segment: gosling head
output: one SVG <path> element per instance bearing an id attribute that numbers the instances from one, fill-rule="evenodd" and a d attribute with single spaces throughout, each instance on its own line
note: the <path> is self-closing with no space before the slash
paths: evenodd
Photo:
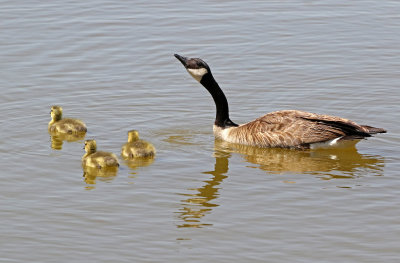
<path id="1" fill-rule="evenodd" d="M 58 121 L 62 119 L 62 111 L 63 111 L 61 106 L 52 106 L 51 109 L 50 113 L 51 115 L 52 121 Z"/>
<path id="2" fill-rule="evenodd" d="M 139 140 L 139 134 L 137 130 L 132 130 L 128 131 L 128 142 L 134 142 L 138 140 Z"/>
<path id="3" fill-rule="evenodd" d="M 182 56 L 175 54 L 174 56 L 181 62 L 192 77 L 196 80 L 201 83 L 201 81 L 206 74 L 210 73 L 211 75 L 211 71 L 209 67 L 206 62 L 199 58 L 190 58 Z"/>
<path id="4" fill-rule="evenodd" d="M 86 153 L 89 154 L 95 153 L 97 150 L 97 145 L 95 140 L 93 139 L 89 139 L 91 140 L 87 140 L 86 139 L 84 148 Z"/>

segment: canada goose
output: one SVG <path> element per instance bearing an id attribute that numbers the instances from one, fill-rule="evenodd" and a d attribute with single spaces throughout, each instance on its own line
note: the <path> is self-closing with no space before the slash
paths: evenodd
<path id="1" fill-rule="evenodd" d="M 83 156 L 82 159 L 82 166 L 85 170 L 86 167 L 94 167 L 99 169 L 106 168 L 115 168 L 119 167 L 119 165 L 117 157 L 115 154 L 109 152 L 97 151 L 97 146 L 96 141 L 92 139 L 93 140 L 87 140 L 86 139 L 84 148 L 86 152 Z"/>
<path id="2" fill-rule="evenodd" d="M 299 149 L 326 147 L 335 147 L 339 145 L 343 142 L 353 141 L 353 144 L 366 137 L 371 137 L 371 134 L 381 133 L 385 133 L 386 130 L 365 125 L 360 125 L 350 120 L 338 117 L 326 115 L 322 115 L 296 110 L 287 110 L 272 112 L 265 115 L 245 124 L 239 125 L 231 121 L 229 117 L 229 111 L 227 99 L 212 75 L 210 68 L 202 59 L 196 58 L 189 58 L 175 54 L 175 56 L 184 66 L 191 76 L 203 85 L 209 92 L 212 96 L 216 105 L 216 117 L 213 129 L 215 137 L 229 142 L 262 147 L 300 148 Z"/>
<path id="3" fill-rule="evenodd" d="M 50 112 L 52 120 L 49 122 L 48 127 L 49 132 L 68 133 L 70 134 L 75 133 L 83 133 L 87 131 L 86 125 L 81 121 L 77 119 L 66 118 L 62 119 L 62 111 L 63 111 L 61 106 L 52 106 L 51 108 L 51 112 Z"/>
<path id="4" fill-rule="evenodd" d="M 128 139 L 127 143 L 124 144 L 121 149 L 121 155 L 122 155 L 124 159 L 128 159 L 144 157 L 154 157 L 156 151 L 153 145 L 150 143 L 146 141 L 139 139 L 139 135 L 138 131 L 134 130 L 132 130 L 128 132 Z"/>

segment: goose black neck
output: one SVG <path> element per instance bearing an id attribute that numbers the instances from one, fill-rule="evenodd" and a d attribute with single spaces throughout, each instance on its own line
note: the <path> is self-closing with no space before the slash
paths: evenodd
<path id="1" fill-rule="evenodd" d="M 200 82 L 209 92 L 212 96 L 216 106 L 216 114 L 215 125 L 219 127 L 226 128 L 226 127 L 239 126 L 233 122 L 229 118 L 229 110 L 228 103 L 226 97 L 216 81 L 210 72 L 203 76 Z"/>

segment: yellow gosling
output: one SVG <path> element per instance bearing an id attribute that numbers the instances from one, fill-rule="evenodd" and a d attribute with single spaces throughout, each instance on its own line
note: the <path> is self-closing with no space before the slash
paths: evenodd
<path id="1" fill-rule="evenodd" d="M 86 125 L 81 120 L 68 118 L 62 118 L 62 111 L 63 111 L 61 106 L 52 106 L 51 109 L 51 116 L 52 120 L 49 122 L 48 127 L 49 132 L 68 133 L 68 134 L 77 133 L 85 133 L 87 130 Z"/>
<path id="2" fill-rule="evenodd" d="M 88 167 L 94 167 L 100 169 L 114 168 L 118 168 L 119 167 L 119 163 L 116 155 L 114 154 L 109 152 L 97 151 L 97 145 L 95 140 L 87 140 L 86 139 L 84 148 L 86 153 L 83 155 L 82 160 L 82 166 L 84 169 Z"/>
<path id="3" fill-rule="evenodd" d="M 147 157 L 154 157 L 156 152 L 155 147 L 150 143 L 144 140 L 139 139 L 139 135 L 138 131 L 134 130 L 132 130 L 128 132 L 128 142 L 123 145 L 121 149 L 121 154 L 124 159 L 142 158 Z"/>

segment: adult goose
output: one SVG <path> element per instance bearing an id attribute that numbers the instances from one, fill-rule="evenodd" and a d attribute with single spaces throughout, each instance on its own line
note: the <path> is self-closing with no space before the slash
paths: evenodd
<path id="1" fill-rule="evenodd" d="M 175 54 L 175 57 L 181 62 L 192 77 L 203 85 L 209 92 L 213 98 L 216 106 L 216 116 L 213 128 L 215 137 L 229 142 L 260 147 L 275 147 L 304 149 L 311 148 L 339 147 L 345 145 L 353 145 L 363 138 L 369 137 L 373 134 L 387 132 L 383 129 L 365 125 L 360 125 L 350 120 L 334 116 L 316 114 L 297 110 L 287 110 L 272 112 L 265 115 L 245 124 L 239 125 L 230 120 L 228 102 L 223 92 L 214 78 L 208 65 L 202 59 L 196 58 L 189 58 Z"/>

